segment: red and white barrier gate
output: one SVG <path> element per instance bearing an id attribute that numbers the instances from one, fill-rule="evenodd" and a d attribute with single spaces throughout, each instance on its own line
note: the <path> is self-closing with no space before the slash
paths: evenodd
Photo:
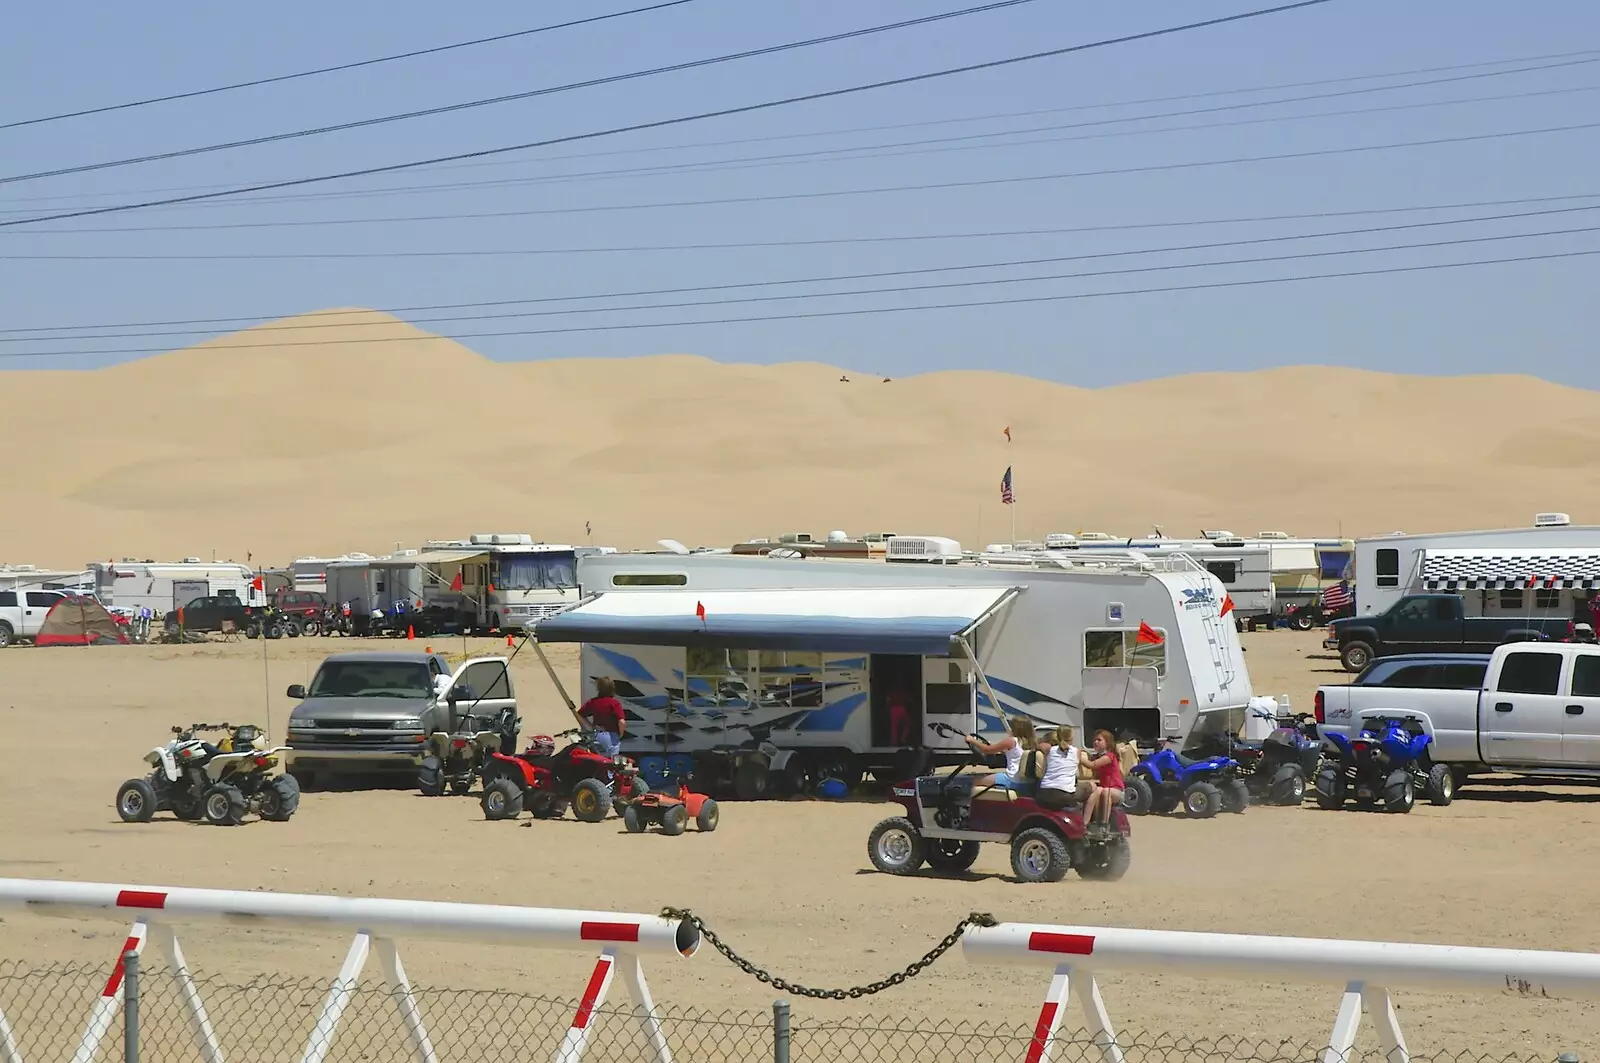
<path id="1" fill-rule="evenodd" d="M 1101 972 L 1124 971 L 1282 982 L 1334 983 L 1345 986 L 1323 1063 L 1343 1063 L 1354 1046 L 1363 1011 L 1370 1016 L 1387 1063 L 1409 1063 L 1409 1053 L 1389 991 L 1397 987 L 1501 993 L 1508 989 L 1600 998 L 1600 954 L 1166 931 L 1003 924 L 989 928 L 968 928 L 963 939 L 964 954 L 973 963 L 1052 966 L 1055 971 L 1026 1057 L 1027 1063 L 1049 1063 L 1068 993 L 1076 994 L 1084 1010 L 1087 1027 L 1108 1063 L 1123 1063 L 1123 1055 L 1095 978 Z"/>
<path id="2" fill-rule="evenodd" d="M 0 907 L 22 908 L 34 914 L 84 918 L 132 916 L 132 927 L 79 1041 L 72 1063 L 91 1063 L 122 1002 L 122 955 L 129 951 L 141 955 L 152 937 L 167 954 L 183 1005 L 205 1063 L 224 1063 L 222 1051 L 175 934 L 177 924 L 215 922 L 252 927 L 354 930 L 354 940 L 326 998 L 300 1059 L 304 1063 L 321 1063 L 331 1047 L 342 1014 L 374 948 L 418 1063 L 438 1063 L 424 1020 L 400 960 L 396 938 L 425 937 L 560 950 L 601 948 L 599 958 L 555 1059 L 556 1063 L 577 1063 L 586 1051 L 594 1010 L 603 1003 L 615 976 L 622 976 L 657 1063 L 673 1063 L 639 959 L 644 953 L 694 955 L 700 944 L 699 930 L 689 922 L 657 916 L 456 903 L 10 879 L 0 879 Z M 5 1017 L 0 1012 L 0 1063 L 24 1063 Z"/>

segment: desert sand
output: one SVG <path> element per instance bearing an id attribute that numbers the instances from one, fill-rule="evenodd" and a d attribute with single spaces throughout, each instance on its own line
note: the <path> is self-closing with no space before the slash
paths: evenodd
<path id="1" fill-rule="evenodd" d="M 1094 391 L 993 372 L 943 372 L 892 380 L 829 364 L 726 365 L 687 355 L 500 363 L 377 312 L 337 309 L 271 323 L 171 353 L 95 371 L 4 373 L 11 455 L 0 476 L 0 561 L 74 567 L 98 558 L 203 556 L 282 564 L 297 555 L 372 552 L 475 531 L 523 531 L 549 542 L 592 542 L 638 548 L 665 536 L 709 546 L 792 530 L 948 534 L 974 547 L 1010 538 L 1010 514 L 997 498 L 1001 472 L 1014 465 L 1018 537 L 1091 529 L 1138 536 L 1158 524 L 1171 536 L 1222 526 L 1246 535 L 1265 528 L 1321 536 L 1527 525 L 1536 511 L 1561 510 L 1591 522 L 1581 505 L 1600 482 L 1591 457 L 1600 441 L 1600 395 L 1521 376 L 1426 378 L 1317 367 L 1185 376 Z"/>
<path id="2" fill-rule="evenodd" d="M 121 824 L 112 809 L 115 790 L 175 722 L 267 720 L 280 740 L 290 705 L 283 688 L 307 679 L 322 654 L 353 645 L 333 638 L 294 641 L 91 649 L 13 649 L 0 654 L 0 722 L 18 743 L 0 777 L 0 875 L 654 911 L 667 904 L 693 908 L 733 946 L 782 975 L 813 986 L 846 986 L 882 977 L 918 956 L 972 910 L 1012 920 L 1588 950 L 1600 947 L 1585 885 L 1600 868 L 1593 838 L 1600 823 L 1600 794 L 1496 782 L 1466 787 L 1449 808 L 1421 805 L 1409 816 L 1264 807 L 1203 822 L 1156 818 L 1135 821 L 1133 870 L 1118 884 L 1067 881 L 1037 888 L 1011 883 L 1004 850 L 989 846 L 966 879 L 893 878 L 873 872 L 864 845 L 870 827 L 897 807 L 875 798 L 727 803 L 715 834 L 627 835 L 619 821 L 485 823 L 475 797 L 425 798 L 401 788 L 309 793 L 292 821 L 222 828 L 180 823 L 164 815 L 148 825 Z M 1338 988 L 1205 982 L 1165 976 L 1105 978 L 1107 1005 L 1123 1029 L 1312 1042 L 1328 1036 Z M 1600 1042 L 1600 1012 L 1586 1002 L 1519 995 L 1446 995 L 1399 991 L 1398 1002 L 1412 1048 L 1442 1054 L 1553 1056 Z M 956 951 L 909 984 L 859 1003 L 796 1002 L 797 1016 L 882 1017 L 1029 1025 L 1048 982 L 1047 970 L 974 969 Z M 510 987 L 573 999 L 588 977 L 585 957 L 424 942 L 402 943 L 415 982 L 469 991 Z M 244 982 L 260 974 L 331 978 L 348 943 L 339 935 L 193 929 L 184 940 L 195 969 Z M 5 911 L 0 926 L 0 959 L 107 964 L 127 930 L 114 922 L 62 921 Z M 778 995 L 706 949 L 692 960 L 652 964 L 654 994 L 664 1005 L 761 1011 Z M 1318 648 L 1319 633 L 1263 632 L 1244 636 L 1255 688 L 1308 707 L 1315 684 L 1344 678 Z M 562 728 L 565 711 L 537 661 L 522 653 L 512 665 L 528 731 Z M 575 653 L 558 651 L 554 661 L 570 689 L 577 676 Z"/>

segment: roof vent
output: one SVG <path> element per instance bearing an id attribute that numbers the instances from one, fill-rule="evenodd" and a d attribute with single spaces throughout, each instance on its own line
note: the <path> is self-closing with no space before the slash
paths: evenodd
<path id="1" fill-rule="evenodd" d="M 198 557 L 185 557 L 182 563 L 187 564 L 199 564 L 202 560 Z"/>
<path id="2" fill-rule="evenodd" d="M 1567 513 L 1551 512 L 1549 513 L 1539 513 L 1534 516 L 1534 527 L 1562 527 L 1571 525 L 1571 518 Z"/>

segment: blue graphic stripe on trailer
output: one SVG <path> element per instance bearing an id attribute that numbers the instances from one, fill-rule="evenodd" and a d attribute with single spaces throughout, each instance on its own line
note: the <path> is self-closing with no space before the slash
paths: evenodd
<path id="1" fill-rule="evenodd" d="M 842 731 L 852 714 L 867 702 L 868 696 L 865 692 L 850 695 L 820 709 L 812 710 L 796 726 L 797 731 Z"/>
<path id="2" fill-rule="evenodd" d="M 618 673 L 619 677 L 631 681 L 654 682 L 654 675 L 634 657 L 608 649 L 603 646 L 590 644 L 590 647 L 613 669 Z"/>

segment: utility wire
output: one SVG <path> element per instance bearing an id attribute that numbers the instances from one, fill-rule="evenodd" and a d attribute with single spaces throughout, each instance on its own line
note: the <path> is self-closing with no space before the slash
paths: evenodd
<path id="1" fill-rule="evenodd" d="M 994 0 L 980 6 L 767 47 L 521 92 L 394 114 L 165 152 L 23 174 L 0 177 L 0 185 L 187 157 L 415 119 L 612 84 L 783 52 L 921 25 L 1031 3 L 1035 0 Z"/>
<path id="2" fill-rule="evenodd" d="M 201 89 L 32 118 L 0 123 L 0 130 L 17 128 L 223 93 L 240 89 L 284 82 L 456 50 L 680 6 L 693 0 L 666 0 L 655 4 L 471 40 L 281 75 L 233 83 Z"/>
<path id="3" fill-rule="evenodd" d="M 227 190 L 75 210 L 31 218 L 0 221 L 1 228 L 200 201 L 412 169 L 423 166 L 479 158 L 650 129 L 662 128 L 720 117 L 757 112 L 800 103 L 832 98 L 1049 58 L 1111 45 L 1153 38 L 1326 4 L 1331 0 L 1296 0 L 1296 2 L 1185 24 L 995 60 L 788 97 L 536 141 L 327 174 L 242 186 Z"/>

